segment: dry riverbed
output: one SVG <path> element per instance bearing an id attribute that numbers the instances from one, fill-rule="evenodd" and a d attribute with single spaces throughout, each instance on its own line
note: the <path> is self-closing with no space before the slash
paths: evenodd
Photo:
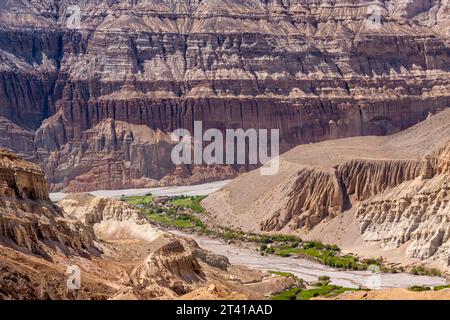
<path id="1" fill-rule="evenodd" d="M 406 273 L 394 273 L 375 274 L 370 271 L 348 271 L 331 268 L 306 259 L 290 257 L 281 257 L 273 255 L 261 256 L 254 245 L 242 243 L 228 243 L 219 239 L 212 239 L 207 237 L 171 230 L 172 233 L 182 236 L 194 239 L 203 248 L 218 254 L 226 256 L 232 264 L 238 265 L 242 265 L 262 270 L 272 270 L 285 272 L 289 272 L 302 279 L 308 282 L 316 281 L 321 276 L 329 276 L 332 284 L 344 287 L 353 288 L 366 287 L 371 289 L 390 288 L 407 288 L 414 285 L 435 286 L 449 284 L 446 279 L 439 277 L 419 276 Z"/>
<path id="2" fill-rule="evenodd" d="M 195 239 L 200 246 L 213 252 L 227 257 L 233 265 L 242 265 L 260 270 L 288 272 L 308 282 L 317 281 L 318 277 L 325 276 L 329 277 L 332 284 L 349 288 L 356 288 L 363 287 L 372 289 L 389 288 L 407 288 L 415 285 L 426 286 L 432 286 L 444 285 L 449 283 L 446 279 L 439 277 L 421 276 L 404 273 L 384 273 L 380 274 L 369 271 L 349 271 L 332 268 L 307 259 L 295 257 L 282 257 L 274 255 L 261 255 L 255 243 L 248 243 L 241 241 L 229 243 L 220 239 L 208 237 L 177 230 L 168 230 L 182 236 Z M 230 182 L 228 181 L 221 181 L 199 185 L 143 189 L 109 190 L 91 192 L 92 195 L 116 198 L 135 196 L 142 196 L 151 193 L 153 197 L 170 197 L 183 195 L 192 196 L 203 196 L 214 192 Z M 66 195 L 62 193 L 55 193 L 50 195 L 53 201 L 59 201 Z"/>
<path id="3" fill-rule="evenodd" d="M 187 195 L 188 196 L 203 196 L 208 195 L 218 190 L 229 183 L 232 180 L 223 180 L 225 181 L 220 181 L 196 185 L 152 188 L 133 189 L 111 190 L 101 190 L 89 192 L 91 195 L 99 197 L 107 197 L 116 199 L 120 199 L 121 197 L 138 196 L 142 196 L 150 193 L 154 196 L 159 196 L 161 197 Z M 59 201 L 66 197 L 66 193 L 59 192 L 57 193 L 51 193 L 50 197 L 52 201 Z"/>

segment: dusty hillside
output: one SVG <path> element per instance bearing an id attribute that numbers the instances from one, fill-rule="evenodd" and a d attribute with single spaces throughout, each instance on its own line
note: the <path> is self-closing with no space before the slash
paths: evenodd
<path id="1" fill-rule="evenodd" d="M 37 0 L 3 0 L 0 4 L 0 144 L 40 164 L 45 171 L 51 190 L 86 191 L 97 189 L 116 189 L 197 182 L 234 176 L 240 170 L 249 170 L 253 167 L 239 166 L 222 168 L 176 167 L 170 161 L 171 144 L 166 133 L 180 127 L 192 130 L 193 120 L 202 120 L 204 128 L 281 128 L 281 150 L 285 151 L 299 144 L 360 135 L 386 135 L 405 129 L 424 119 L 429 112 L 447 107 L 450 95 L 449 86 L 449 2 L 440 0 L 375 1 L 361 0 L 137 0 L 133 1 Z M 80 7 L 80 26 L 68 26 L 69 4 Z M 373 27 L 371 17 L 378 12 L 381 25 Z"/>
<path id="2" fill-rule="evenodd" d="M 261 176 L 259 170 L 243 175 L 204 201 L 205 206 L 212 215 L 206 218 L 212 223 L 236 226 L 246 231 L 299 233 L 303 236 L 340 244 L 345 248 L 372 256 L 382 255 L 410 262 L 421 260 L 447 270 L 450 266 L 449 253 L 449 191 L 448 151 L 450 139 L 450 110 L 431 117 L 419 125 L 389 137 L 370 137 L 352 138 L 300 146 L 281 156 L 281 167 L 278 175 L 267 177 Z"/>
<path id="3" fill-rule="evenodd" d="M 293 284 L 286 278 L 269 276 L 256 271 L 231 266 L 226 258 L 201 249 L 194 241 L 181 238 L 159 230 L 135 209 L 120 201 L 77 194 L 61 202 L 61 207 L 57 207 L 49 201 L 44 177 L 39 168 L 4 150 L 0 151 L 0 299 L 130 299 L 199 298 L 238 299 L 264 298 L 271 288 L 285 288 Z M 67 287 L 68 276 L 67 271 L 68 266 L 77 266 L 81 272 L 81 287 L 75 291 Z M 263 290 L 255 291 L 245 283 L 261 283 Z"/>

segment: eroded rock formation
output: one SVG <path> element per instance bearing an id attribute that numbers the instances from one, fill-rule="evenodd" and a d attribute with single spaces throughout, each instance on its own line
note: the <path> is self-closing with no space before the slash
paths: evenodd
<path id="1" fill-rule="evenodd" d="M 261 298 L 265 291 L 241 287 L 248 282 L 254 284 L 273 281 L 280 291 L 292 285 L 292 282 L 280 282 L 266 274 L 230 265 L 227 259 L 202 249 L 193 241 L 164 232 L 153 225 L 135 208 L 120 201 L 103 198 L 97 198 L 84 194 L 75 194 L 61 202 L 61 208 L 50 202 L 42 172 L 37 165 L 31 164 L 4 150 L 0 151 L 0 299 L 132 299 L 173 298 L 193 294 L 198 298 L 211 296 L 219 299 L 236 298 Z M 76 268 L 80 271 L 80 288 L 69 287 L 69 270 Z"/>
<path id="2" fill-rule="evenodd" d="M 15 197 L 22 199 L 43 200 L 48 200 L 49 198 L 44 176 L 41 170 L 38 166 L 25 161 L 18 157 L 14 154 L 4 149 L 0 149 L 0 178 L 1 184 L 0 195 L 4 196 Z"/>
<path id="3" fill-rule="evenodd" d="M 5 150 L 0 148 L 0 243 L 30 253 L 39 255 L 50 260 L 49 247 L 59 247 L 65 254 L 88 255 L 95 249 L 94 242 L 94 236 L 92 228 L 84 225 L 77 220 L 66 217 L 63 212 L 49 201 L 47 189 L 43 173 L 38 166 L 25 161 Z"/>
<path id="4" fill-rule="evenodd" d="M 289 224 L 291 228 L 296 229 L 305 226 L 313 227 L 327 217 L 336 215 L 344 210 L 345 206 L 345 198 L 340 179 L 333 170 L 330 171 L 309 169 L 305 169 L 298 172 L 287 196 L 287 203 L 284 210 L 279 210 L 272 216 L 268 219 L 261 222 L 261 230 L 266 231 L 280 230 L 284 228 Z"/>
<path id="5" fill-rule="evenodd" d="M 402 160 L 378 161 L 358 160 L 352 160 L 329 170 L 310 168 L 303 169 L 298 172 L 287 196 L 288 200 L 285 209 L 277 211 L 275 215 L 261 223 L 261 230 L 266 231 L 280 230 L 288 226 L 292 229 L 306 228 L 311 229 L 325 219 L 334 217 L 348 209 L 350 205 L 350 197 L 358 201 L 369 199 L 389 188 L 397 186 L 403 182 L 420 176 L 427 161 Z"/>
<path id="6" fill-rule="evenodd" d="M 420 177 L 414 180 L 407 180 L 393 189 L 380 194 L 374 198 L 364 202 L 358 206 L 356 216 L 361 222 L 361 233 L 366 241 L 379 243 L 384 248 L 392 249 L 407 244 L 406 252 L 408 256 L 428 261 L 432 265 L 447 269 L 450 265 L 450 171 L 448 165 L 450 152 L 450 143 L 442 149 L 437 157 L 436 161 L 428 160 L 438 164 L 435 176 L 426 178 Z"/>
<path id="7" fill-rule="evenodd" d="M 424 167 L 427 162 L 418 160 L 379 160 L 375 161 L 359 160 L 353 160 L 340 165 L 337 169 L 337 174 L 344 184 L 347 194 L 355 197 L 356 200 L 363 200 L 368 199 L 382 192 L 388 188 L 396 186 L 405 181 L 413 179 L 423 174 Z"/>
<path id="8" fill-rule="evenodd" d="M 375 252 L 377 247 L 392 251 L 403 247 L 406 257 L 424 261 L 432 266 L 436 266 L 446 271 L 450 270 L 449 250 L 450 192 L 449 188 L 450 138 L 450 111 L 446 110 L 403 132 L 388 137 L 366 137 L 342 139 L 297 147 L 280 157 L 280 171 L 275 176 L 265 177 L 257 170 L 241 176 L 222 189 L 206 198 L 203 203 L 211 215 L 205 218 L 208 223 L 241 228 L 245 231 L 299 233 L 306 238 L 311 234 L 312 240 L 327 237 L 327 241 L 340 242 L 352 250 L 362 250 L 356 244 L 361 239 L 365 246 L 374 245 L 371 250 Z"/>
<path id="9" fill-rule="evenodd" d="M 190 167 L 176 168 L 167 156 L 171 146 L 164 134 L 180 127 L 192 130 L 193 120 L 202 120 L 205 128 L 281 128 L 281 150 L 285 151 L 299 144 L 351 136 L 393 134 L 425 119 L 429 111 L 436 111 L 449 106 L 449 3 L 437 0 L 378 1 L 381 25 L 370 24 L 375 2 L 362 0 L 311 1 L 307 0 L 283 1 L 242 0 L 166 1 L 145 0 L 133 1 L 2 1 L 0 13 L 0 144 L 13 150 L 42 165 L 52 190 L 86 190 L 137 187 L 191 182 L 235 176 L 238 171 L 253 169 L 243 166 L 222 169 Z M 69 5 L 80 5 L 81 23 L 72 29 L 67 11 Z"/>

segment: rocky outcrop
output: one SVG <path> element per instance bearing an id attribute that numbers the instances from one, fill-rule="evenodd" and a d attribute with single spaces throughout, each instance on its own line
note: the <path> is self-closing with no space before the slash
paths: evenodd
<path id="1" fill-rule="evenodd" d="M 196 252 L 201 250 L 197 245 L 193 245 L 188 241 L 165 232 L 153 225 L 135 208 L 123 202 L 106 198 L 98 198 L 85 194 L 74 194 L 60 202 L 61 207 L 71 215 L 76 217 L 88 225 L 92 226 L 98 239 L 116 242 L 144 242 L 143 249 L 138 249 L 137 256 L 144 255 L 145 259 L 129 256 L 134 263 L 129 276 L 130 286 L 149 292 L 150 297 L 167 296 L 171 297 L 188 293 L 207 281 L 207 277 L 196 256 Z"/>
<path id="2" fill-rule="evenodd" d="M 204 128 L 277 128 L 281 130 L 281 152 L 299 144 L 360 135 L 385 135 L 400 131 L 426 118 L 427 114 L 447 107 L 449 98 L 448 35 L 448 3 L 441 1 L 378 1 L 381 25 L 375 28 L 369 23 L 371 15 L 370 7 L 377 3 L 360 0 L 311 1 L 307 0 L 283 1 L 248 0 L 244 1 L 157 1 L 153 0 L 125 1 L 62 1 L 42 0 L 30 2 L 19 0 L 0 6 L 0 120 L 0 132 L 20 132 L 18 144 L 0 137 L 0 144 L 13 150 L 42 165 L 49 180 L 51 190 L 85 191 L 94 189 L 139 187 L 202 181 L 233 176 L 252 167 L 242 166 L 217 170 L 187 166 L 181 170 L 172 164 L 167 155 L 170 146 L 163 134 L 180 127 L 192 130 L 193 120 L 202 120 Z M 82 23 L 72 30 L 67 11 L 69 5 L 79 4 Z M 162 139 L 153 141 L 155 135 Z"/>
<path id="3" fill-rule="evenodd" d="M 288 199 L 286 205 L 281 209 L 276 211 L 271 218 L 260 223 L 262 231 L 279 231 L 288 225 L 293 230 L 305 228 L 310 230 L 323 220 L 333 218 L 351 207 L 349 197 L 357 201 L 369 199 L 389 188 L 395 187 L 405 181 L 414 179 L 422 174 L 427 162 L 410 160 L 371 161 L 365 160 L 352 160 L 328 171 L 308 168 L 303 169 L 296 173 L 297 178 L 287 193 L 283 193 Z"/>
<path id="4" fill-rule="evenodd" d="M 433 265 L 447 270 L 450 266 L 450 181 L 450 172 L 448 168 L 449 144 L 441 150 L 436 162 L 439 164 L 436 176 L 426 179 L 420 177 L 412 181 L 406 181 L 388 192 L 382 193 L 376 197 L 360 204 L 357 210 L 357 217 L 361 222 L 361 233 L 366 241 L 379 243 L 382 247 L 390 249 L 397 248 L 405 244 L 407 245 L 406 254 L 411 257 L 427 261 Z M 432 158 L 428 160 L 435 162 Z"/>
<path id="5" fill-rule="evenodd" d="M 327 217 L 332 217 L 342 212 L 345 208 L 345 192 L 341 183 L 341 179 L 332 171 L 327 172 L 318 170 L 305 169 L 298 172 L 287 196 L 288 201 L 283 209 L 277 211 L 268 219 L 261 222 L 260 226 L 262 231 L 278 231 L 284 228 L 289 224 L 289 228 L 296 229 L 306 227 L 311 228 Z"/>
<path id="6" fill-rule="evenodd" d="M 25 161 L 10 153 L 2 150 L 0 154 L 0 174 L 2 185 L 0 196 L 0 299 L 128 299 L 175 298 L 214 286 L 227 289 L 216 293 L 219 300 L 235 296 L 245 299 L 263 297 L 256 290 L 241 288 L 249 279 L 257 284 L 267 277 L 260 272 L 231 267 L 227 259 L 203 250 L 193 241 L 164 232 L 153 225 L 137 209 L 117 200 L 98 198 L 84 194 L 75 194 L 61 202 L 62 209 L 49 201 L 43 174 L 37 166 Z M 72 283 L 68 270 L 79 270 L 82 283 Z M 281 282 L 281 291 L 292 284 Z M 81 286 L 72 288 L 69 283 Z M 11 169 L 16 173 L 11 176 Z"/>
<path id="7" fill-rule="evenodd" d="M 146 288 L 153 287 L 157 284 L 166 286 L 179 295 L 185 294 L 191 291 L 195 288 L 194 284 L 200 282 L 204 282 L 206 277 L 192 250 L 179 240 L 171 239 L 157 250 L 147 257 L 143 264 L 135 269 L 131 275 L 132 280 L 135 284 Z"/>
<path id="8" fill-rule="evenodd" d="M 0 196 L 16 197 L 21 199 L 40 200 L 49 200 L 49 197 L 44 176 L 40 168 L 36 165 L 26 162 L 12 153 L 4 149 L 0 149 Z"/>
<path id="9" fill-rule="evenodd" d="M 345 187 L 347 195 L 354 196 L 355 199 L 359 201 L 368 199 L 378 194 L 391 187 L 395 187 L 405 181 L 414 179 L 422 174 L 427 162 L 416 160 L 379 160 L 375 161 L 361 160 L 353 160 L 340 165 L 337 169 L 337 174 Z"/>
<path id="10" fill-rule="evenodd" d="M 439 155 L 437 161 L 437 173 L 440 174 L 446 174 L 450 173 L 450 144 L 445 147 L 444 147 L 440 150 Z"/>
<path id="11" fill-rule="evenodd" d="M 450 110 L 446 110 L 403 132 L 388 137 L 365 137 L 342 139 L 297 147 L 280 157 L 280 168 L 278 173 L 269 177 L 261 176 L 259 170 L 243 175 L 203 201 L 203 205 L 209 212 L 204 221 L 214 225 L 231 226 L 250 232 L 269 232 L 294 233 L 310 239 L 325 239 L 355 252 L 394 256 L 401 262 L 411 263 L 421 261 L 446 271 L 450 270 L 449 258 L 450 168 L 450 150 L 448 142 L 450 138 Z"/>
<path id="12" fill-rule="evenodd" d="M 13 154 L 4 150 L 0 150 L 0 244 L 12 247 L 50 259 L 49 252 L 49 247 L 58 247 L 67 254 L 88 255 L 95 251 L 93 230 L 74 219 L 67 218 L 61 210 L 50 202 L 43 173 L 38 166 L 25 161 Z"/>

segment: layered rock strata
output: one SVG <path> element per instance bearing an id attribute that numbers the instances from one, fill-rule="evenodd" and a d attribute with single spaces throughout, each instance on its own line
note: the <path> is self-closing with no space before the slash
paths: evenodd
<path id="1" fill-rule="evenodd" d="M 280 157 L 280 170 L 275 176 L 263 177 L 258 170 L 243 175 L 204 200 L 203 204 L 210 213 L 205 219 L 210 223 L 234 227 L 253 232 L 268 232 L 299 233 L 307 238 L 310 233 L 318 240 L 322 237 L 320 230 L 326 230 L 327 240 L 335 242 L 346 237 L 346 242 L 342 241 L 343 245 L 350 247 L 361 239 L 366 247 L 374 245 L 373 249 L 404 250 L 404 256 L 425 262 L 430 265 L 449 271 L 449 184 L 450 180 L 449 171 L 450 111 L 446 110 L 403 132 L 387 137 L 365 137 L 344 139 L 297 147 Z M 355 235 L 349 225 L 357 225 Z M 345 236 L 344 220 L 349 230 Z"/>
<path id="2" fill-rule="evenodd" d="M 0 149 L 0 178 L 1 184 L 0 195 L 3 196 L 16 197 L 21 199 L 44 200 L 49 200 L 49 197 L 44 176 L 40 168 L 36 165 L 27 162 L 18 157 L 14 154 L 4 149 Z"/>
<path id="3" fill-rule="evenodd" d="M 292 285 L 293 281 L 283 281 L 262 273 L 230 265 L 227 259 L 202 249 L 193 241 L 163 231 L 151 224 L 139 210 L 120 201 L 103 198 L 97 198 L 84 194 L 75 194 L 61 202 L 62 208 L 50 203 L 43 174 L 37 166 L 23 160 L 11 153 L 1 149 L 0 159 L 0 299 L 134 299 L 177 298 L 193 294 L 199 298 L 206 297 L 221 299 L 233 298 L 246 299 L 262 298 L 266 291 L 242 287 L 248 283 L 281 291 Z"/>
<path id="4" fill-rule="evenodd" d="M 447 107 L 449 99 L 449 4 L 444 1 L 379 1 L 349 0 L 321 1 L 300 0 L 290 1 L 233 0 L 181 1 L 63 1 L 41 0 L 32 2 L 21 0 L 4 2 L 0 8 L 0 133 L 10 136 L 13 131 L 15 140 L 0 137 L 1 144 L 40 164 L 44 168 L 52 190 L 85 190 L 137 187 L 202 181 L 233 176 L 252 167 L 238 166 L 223 169 L 187 166 L 179 169 L 171 163 L 168 153 L 171 147 L 164 134 L 178 128 L 192 129 L 194 120 L 202 120 L 205 128 L 264 128 L 281 130 L 281 150 L 285 151 L 299 144 L 360 135 L 385 135 L 400 131 L 426 118 L 427 114 Z M 79 5 L 82 23 L 73 25 L 69 5 Z M 379 26 L 371 24 L 374 4 L 379 14 Z"/>
<path id="5" fill-rule="evenodd" d="M 38 166 L 24 161 L 8 151 L 0 149 L 0 244 L 50 259 L 49 246 L 54 248 L 59 247 L 65 254 L 74 255 L 88 255 L 95 251 L 93 229 L 84 225 L 77 220 L 66 217 L 62 210 L 50 202 L 44 176 Z"/>
<path id="6" fill-rule="evenodd" d="M 369 199 L 387 189 L 398 185 L 405 181 L 413 179 L 422 175 L 423 169 L 426 165 L 426 161 L 404 161 L 400 160 L 382 161 L 352 160 L 328 171 L 311 168 L 305 168 L 296 173 L 295 178 L 287 196 L 288 201 L 284 210 L 277 211 L 275 215 L 267 220 L 261 222 L 261 229 L 265 231 L 280 230 L 289 225 L 293 230 L 304 227 L 311 229 L 325 219 L 334 217 L 350 207 L 350 197 L 358 201 Z"/>
<path id="7" fill-rule="evenodd" d="M 406 256 L 428 261 L 432 265 L 442 268 L 448 268 L 450 264 L 450 175 L 449 166 L 450 144 L 441 150 L 437 160 L 436 175 L 427 179 L 420 177 L 414 180 L 405 181 L 397 187 L 387 192 L 382 193 L 358 206 L 356 218 L 361 221 L 361 233 L 366 241 L 379 243 L 383 248 L 394 249 L 407 243 Z"/>

